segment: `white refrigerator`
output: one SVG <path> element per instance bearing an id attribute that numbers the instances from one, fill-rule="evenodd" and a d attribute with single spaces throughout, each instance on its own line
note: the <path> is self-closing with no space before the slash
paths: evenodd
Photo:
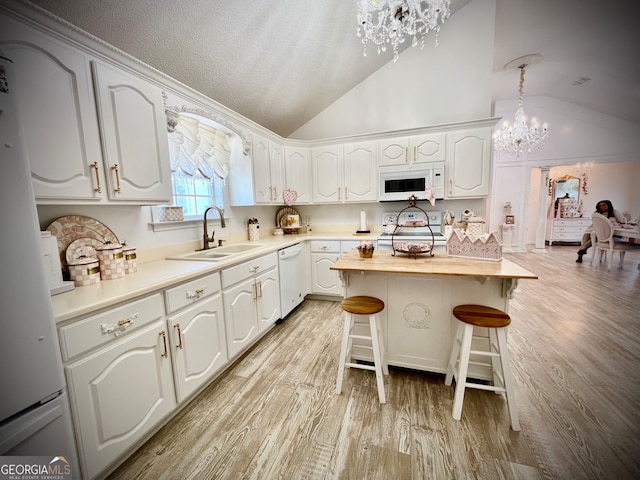
<path id="1" fill-rule="evenodd" d="M 40 242 L 40 230 L 30 173 L 13 93 L 19 87 L 13 80 L 13 62 L 0 51 L 0 272 L 3 277 L 0 287 L 0 430 L 0 464 L 23 461 L 20 457 L 51 457 L 51 462 L 67 473 L 64 478 L 81 478 L 73 433 L 72 424 L 50 294 Z"/>

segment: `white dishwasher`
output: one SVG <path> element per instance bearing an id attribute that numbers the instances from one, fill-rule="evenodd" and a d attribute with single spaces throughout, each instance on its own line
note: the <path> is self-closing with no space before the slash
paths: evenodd
<path id="1" fill-rule="evenodd" d="M 281 318 L 285 318 L 291 311 L 303 301 L 304 297 L 304 284 L 303 273 L 304 269 L 301 263 L 302 244 L 299 243 L 279 250 L 278 255 L 279 266 L 280 290 Z"/>

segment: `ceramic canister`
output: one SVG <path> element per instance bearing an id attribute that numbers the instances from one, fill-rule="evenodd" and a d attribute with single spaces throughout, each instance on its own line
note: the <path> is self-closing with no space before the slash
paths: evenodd
<path id="1" fill-rule="evenodd" d="M 78 287 L 91 285 L 99 283 L 101 278 L 100 275 L 99 259 L 92 257 L 80 256 L 72 262 L 68 262 L 68 266 L 70 278 L 74 283 L 74 285 Z"/>
<path id="2" fill-rule="evenodd" d="M 249 229 L 249 240 L 252 241 L 259 241 L 260 237 L 259 224 L 250 224 L 248 225 Z"/>
<path id="3" fill-rule="evenodd" d="M 95 248 L 98 256 L 100 267 L 101 280 L 111 280 L 124 277 L 125 273 L 125 261 L 121 244 L 107 242 L 102 245 Z"/>
<path id="4" fill-rule="evenodd" d="M 128 274 L 137 272 L 138 269 L 137 264 L 137 257 L 136 248 L 134 247 L 123 244 L 122 247 L 124 257 L 125 265 L 125 273 Z"/>

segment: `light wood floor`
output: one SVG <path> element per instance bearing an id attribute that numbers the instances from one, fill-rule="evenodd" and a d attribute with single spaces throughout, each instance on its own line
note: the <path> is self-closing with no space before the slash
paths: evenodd
<path id="1" fill-rule="evenodd" d="M 442 376 L 391 368 L 386 405 L 379 404 L 372 372 L 348 370 L 342 395 L 334 394 L 341 325 L 340 303 L 316 300 L 307 301 L 276 328 L 113 473 L 110 479 L 472 479 L 640 479 L 640 269 L 640 252 L 629 252 L 622 271 L 575 263 L 577 246 L 551 246 L 545 253 L 510 254 L 506 257 L 536 273 L 541 279 L 521 282 L 512 303 L 509 348 L 516 382 L 522 432 L 512 432 L 503 395 L 468 389 L 459 423 L 451 418 L 453 387 L 444 387 Z"/>

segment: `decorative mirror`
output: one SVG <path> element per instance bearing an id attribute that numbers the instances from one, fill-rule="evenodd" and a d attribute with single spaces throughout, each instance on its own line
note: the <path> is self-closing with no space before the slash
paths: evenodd
<path id="1" fill-rule="evenodd" d="M 573 218 L 581 216 L 580 199 L 580 194 L 581 178 L 566 175 L 551 181 L 551 190 L 553 210 L 553 218 Z"/>

